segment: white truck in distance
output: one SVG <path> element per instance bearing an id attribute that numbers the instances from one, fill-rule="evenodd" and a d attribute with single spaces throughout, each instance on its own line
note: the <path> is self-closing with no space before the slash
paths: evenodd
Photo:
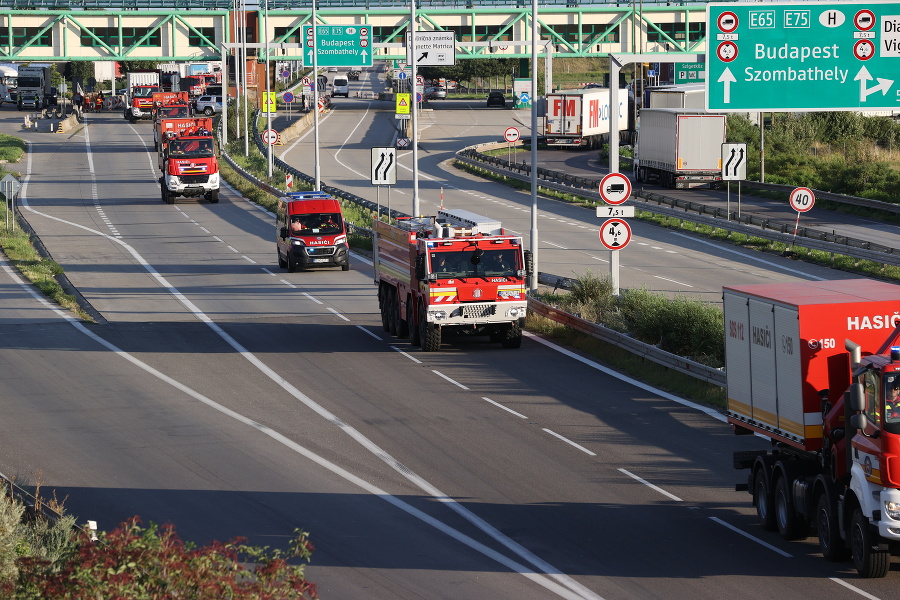
<path id="1" fill-rule="evenodd" d="M 646 108 L 641 110 L 636 133 L 636 142 L 634 146 L 634 171 L 637 182 L 657 180 L 662 187 L 683 189 L 705 184 L 715 186 L 719 184 L 722 178 L 721 147 L 726 140 L 726 115 L 709 113 L 703 110 L 672 108 Z"/>
<path id="2" fill-rule="evenodd" d="M 545 131 L 546 144 L 553 146 L 563 146 L 587 149 L 594 149 L 609 141 L 610 125 L 610 90 L 606 88 L 591 88 L 587 89 L 557 91 L 547 94 L 547 111 Z M 618 128 L 620 134 L 628 129 L 628 90 L 619 89 Z"/>
<path id="3" fill-rule="evenodd" d="M 40 110 L 48 106 L 55 106 L 57 102 L 56 91 L 51 82 L 50 71 L 50 66 L 30 66 L 18 68 L 18 86 L 17 105 L 20 111 L 25 107 Z"/>

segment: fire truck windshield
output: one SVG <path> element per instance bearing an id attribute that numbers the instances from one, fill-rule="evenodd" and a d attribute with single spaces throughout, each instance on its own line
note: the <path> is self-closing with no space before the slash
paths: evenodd
<path id="1" fill-rule="evenodd" d="M 164 107 L 159 108 L 158 114 L 162 118 L 185 118 L 189 117 L 189 108 L 185 106 Z"/>
<path id="2" fill-rule="evenodd" d="M 333 235 L 341 233 L 341 216 L 337 213 L 309 213 L 311 214 L 295 215 L 291 216 L 291 233 L 294 235 Z"/>
<path id="3" fill-rule="evenodd" d="M 169 152 L 170 156 L 181 158 L 208 158 L 214 155 L 212 139 L 176 139 L 169 142 Z"/>
<path id="4" fill-rule="evenodd" d="M 157 93 L 162 92 L 161 88 L 157 86 L 147 86 L 145 87 L 135 87 L 133 90 L 133 97 L 138 98 L 151 98 L 153 93 Z"/>
<path id="5" fill-rule="evenodd" d="M 517 276 L 517 270 L 521 268 L 518 264 L 518 253 L 514 248 L 486 249 L 478 260 L 474 262 L 474 252 L 470 250 L 434 252 L 430 253 L 431 265 L 431 272 L 435 274 L 440 278 L 497 277 L 513 277 Z"/>
<path id="6" fill-rule="evenodd" d="M 900 434 L 900 376 L 897 372 L 885 373 L 884 381 L 885 415 L 885 430 L 891 433 Z"/>

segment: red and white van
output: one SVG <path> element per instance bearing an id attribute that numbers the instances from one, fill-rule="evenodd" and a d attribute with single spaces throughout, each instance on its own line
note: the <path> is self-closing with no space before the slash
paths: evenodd
<path id="1" fill-rule="evenodd" d="M 349 270 L 349 250 L 346 227 L 339 200 L 323 192 L 297 192 L 279 199 L 277 210 L 276 233 L 276 245 L 279 266 L 292 272 L 313 267 L 333 267 L 340 266 L 343 271 Z"/>

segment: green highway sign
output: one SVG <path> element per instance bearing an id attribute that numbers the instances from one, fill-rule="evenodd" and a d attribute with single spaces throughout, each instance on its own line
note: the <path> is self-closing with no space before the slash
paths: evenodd
<path id="1" fill-rule="evenodd" d="M 707 51 L 706 60 L 707 108 L 713 111 L 765 111 L 870 110 L 900 109 L 900 2 L 871 0 L 865 3 L 845 2 L 742 3 L 710 3 L 707 10 Z"/>
<path id="2" fill-rule="evenodd" d="M 693 83 L 701 83 L 705 81 L 705 63 L 684 63 L 676 62 L 674 66 L 674 80 L 676 84 Z"/>
<path id="3" fill-rule="evenodd" d="M 315 49 L 314 45 L 313 26 L 304 26 L 305 40 L 303 61 L 304 67 L 313 67 L 313 52 L 316 51 L 317 66 L 366 67 L 372 66 L 372 28 L 367 24 L 356 24 L 351 26 L 337 25 L 317 25 L 315 33 Z"/>

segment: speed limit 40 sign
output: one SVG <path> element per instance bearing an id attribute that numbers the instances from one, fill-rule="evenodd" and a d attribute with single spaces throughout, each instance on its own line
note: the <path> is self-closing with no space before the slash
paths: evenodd
<path id="1" fill-rule="evenodd" d="M 813 208 L 815 201 L 814 193 L 809 188 L 803 187 L 798 187 L 792 191 L 789 197 L 789 201 L 791 208 L 798 212 L 805 212 Z"/>

